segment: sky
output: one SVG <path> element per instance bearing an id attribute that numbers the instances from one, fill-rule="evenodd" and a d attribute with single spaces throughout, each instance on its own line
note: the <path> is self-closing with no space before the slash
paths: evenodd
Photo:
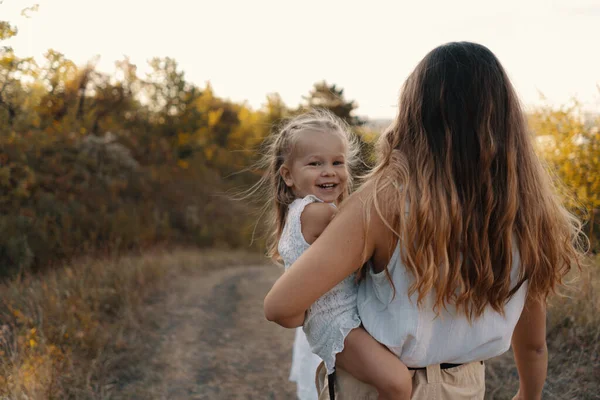
<path id="1" fill-rule="evenodd" d="M 109 72 L 113 70 L 114 62 L 126 56 L 144 72 L 149 58 L 168 56 L 176 59 L 189 80 L 203 88 L 209 80 L 217 96 L 237 101 L 245 101 L 255 109 L 264 104 L 268 93 L 278 92 L 289 107 L 299 104 L 315 82 L 325 80 L 345 89 L 345 96 L 358 102 L 358 115 L 373 118 L 391 118 L 395 115 L 400 87 L 417 63 L 434 47 L 450 41 L 474 41 L 488 46 L 504 65 L 524 104 L 529 108 L 541 105 L 561 106 L 575 97 L 590 111 L 600 110 L 600 0 L 455 0 L 451 1 L 307 0 L 299 1 L 277 0 L 171 0 L 165 1 L 127 0 L 0 0 L 0 20 L 7 20 L 19 27 L 19 34 L 8 42 L 20 57 L 32 56 L 41 61 L 46 49 L 55 48 L 80 65 L 99 55 L 98 69 Z M 39 11 L 26 18 L 20 15 L 21 9 L 39 3 Z"/>

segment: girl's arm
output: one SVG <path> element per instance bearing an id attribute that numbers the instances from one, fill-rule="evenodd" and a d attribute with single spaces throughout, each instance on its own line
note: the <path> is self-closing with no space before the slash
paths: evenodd
<path id="1" fill-rule="evenodd" d="M 264 308 L 266 319 L 281 324 L 290 318 L 302 314 L 319 298 L 348 276 L 361 267 L 366 259 L 372 255 L 374 246 L 371 240 L 367 241 L 365 254 L 365 234 L 364 213 L 362 193 L 358 192 L 349 198 L 337 215 L 325 229 L 318 239 L 303 254 L 276 282 L 264 300 Z"/>
<path id="2" fill-rule="evenodd" d="M 512 346 L 520 380 L 519 391 L 515 398 L 518 400 L 537 400 L 541 399 L 542 391 L 547 374 L 548 354 L 546 342 L 546 305 L 533 299 L 528 299 L 524 309 L 516 326 L 512 339 Z"/>
<path id="3" fill-rule="evenodd" d="M 336 209 L 330 205 L 325 203 L 311 203 L 305 207 L 301 215 L 301 224 L 302 234 L 307 243 L 312 244 L 321 234 L 325 228 L 330 222 L 336 213 Z M 279 320 L 278 324 L 286 328 L 296 328 L 303 325 L 305 317 L 305 312 L 300 313 L 291 317 Z"/>
<path id="4" fill-rule="evenodd" d="M 332 205 L 325 203 L 311 203 L 305 207 L 300 217 L 302 234 L 305 240 L 308 244 L 312 244 L 321 234 L 335 216 L 336 210 Z"/>

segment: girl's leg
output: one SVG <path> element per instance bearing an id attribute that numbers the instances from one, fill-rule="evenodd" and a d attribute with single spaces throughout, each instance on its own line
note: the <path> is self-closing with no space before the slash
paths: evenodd
<path id="1" fill-rule="evenodd" d="M 350 332 L 346 338 L 344 350 L 336 356 L 336 366 L 342 368 L 357 379 L 373 386 L 378 390 L 380 400 L 396 399 L 409 400 L 411 396 L 412 386 L 411 374 L 406 366 L 394 354 L 368 334 L 361 326 Z"/>

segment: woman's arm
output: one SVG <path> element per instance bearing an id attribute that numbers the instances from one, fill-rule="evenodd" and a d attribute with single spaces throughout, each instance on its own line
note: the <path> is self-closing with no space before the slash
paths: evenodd
<path id="1" fill-rule="evenodd" d="M 301 232 L 306 242 L 312 244 L 322 233 L 326 227 L 331 221 L 337 210 L 330 205 L 325 203 L 313 203 L 308 205 L 307 205 L 301 215 Z M 305 312 L 300 313 L 291 317 L 279 320 L 278 324 L 286 328 L 296 328 L 303 325 L 305 317 Z"/>
<path id="2" fill-rule="evenodd" d="M 519 392 L 514 398 L 518 400 L 541 400 L 542 390 L 546 379 L 547 371 L 548 355 L 546 341 L 546 306 L 538 300 L 528 299 L 524 309 L 514 331 L 512 339 L 512 345 L 520 381 Z"/>
<path id="3" fill-rule="evenodd" d="M 370 239 L 367 243 L 365 255 L 363 252 L 365 248 L 364 214 L 363 201 L 361 193 L 356 193 L 346 201 L 338 214 L 326 228 L 320 236 L 286 272 L 279 278 L 265 298 L 264 305 L 265 316 L 268 320 L 282 324 L 289 319 L 304 313 L 315 301 L 352 273 L 360 268 L 373 252 L 373 244 Z"/>
<path id="4" fill-rule="evenodd" d="M 305 314 L 304 312 L 302 313 L 297 315 L 289 318 L 283 319 L 279 321 L 278 322 L 279 325 L 285 328 L 295 328 L 303 326 L 305 318 Z"/>

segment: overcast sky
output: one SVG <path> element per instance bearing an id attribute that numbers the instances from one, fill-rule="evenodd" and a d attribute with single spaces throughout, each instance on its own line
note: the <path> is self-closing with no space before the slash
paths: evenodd
<path id="1" fill-rule="evenodd" d="M 261 107 L 268 93 L 279 92 L 289 106 L 297 105 L 315 82 L 325 79 L 344 88 L 347 97 L 358 102 L 360 115 L 372 118 L 394 117 L 400 85 L 420 59 L 435 46 L 449 41 L 464 40 L 479 42 L 487 46 L 499 57 L 512 79 L 524 103 L 529 106 L 540 105 L 540 92 L 546 96 L 546 103 L 562 105 L 575 95 L 590 110 L 600 110 L 600 104 L 600 0 L 400 1 L 305 0 L 301 1 L 271 0 L 178 0 L 160 1 L 144 0 L 4 0 L 0 6 L 0 18 L 18 25 L 19 35 L 9 41 L 19 56 L 33 56 L 39 59 L 48 48 L 54 48 L 81 65 L 96 55 L 101 56 L 98 68 L 111 72 L 115 61 L 126 55 L 144 71 L 147 60 L 155 56 L 170 56 L 177 60 L 189 79 L 202 87 L 210 81 L 217 95 L 237 101 L 247 101 L 252 107 Z M 40 4 L 39 11 L 28 20 L 20 16 L 20 11 L 36 2 Z"/>

